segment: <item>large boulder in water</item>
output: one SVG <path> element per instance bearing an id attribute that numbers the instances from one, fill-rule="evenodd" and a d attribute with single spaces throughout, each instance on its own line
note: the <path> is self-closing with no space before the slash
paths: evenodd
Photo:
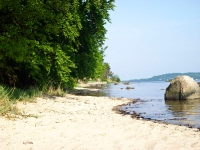
<path id="1" fill-rule="evenodd" d="M 196 83 L 194 79 L 188 76 L 178 76 L 173 79 L 168 87 L 167 87 L 165 95 L 165 100 L 179 100 L 196 99 L 200 99 L 200 88 L 198 84 Z"/>

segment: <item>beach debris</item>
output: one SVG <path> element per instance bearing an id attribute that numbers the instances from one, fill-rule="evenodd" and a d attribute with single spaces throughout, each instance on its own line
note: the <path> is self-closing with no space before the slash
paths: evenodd
<path id="1" fill-rule="evenodd" d="M 134 87 L 127 86 L 126 88 L 127 90 L 132 89 L 134 89 Z"/>
<path id="2" fill-rule="evenodd" d="M 123 82 L 124 85 L 129 85 L 131 83 L 129 82 Z"/>
<path id="3" fill-rule="evenodd" d="M 23 144 L 33 144 L 33 142 L 29 141 L 25 141 L 27 142 L 23 142 Z"/>

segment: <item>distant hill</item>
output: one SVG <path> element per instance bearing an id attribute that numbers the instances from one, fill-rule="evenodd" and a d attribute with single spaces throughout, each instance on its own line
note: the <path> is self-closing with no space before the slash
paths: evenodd
<path id="1" fill-rule="evenodd" d="M 195 72 L 191 72 L 189 73 L 172 73 L 164 74 L 156 76 L 150 77 L 152 78 L 141 79 L 137 79 L 129 80 L 129 82 L 141 82 L 156 81 L 169 81 L 176 77 L 176 76 L 185 75 L 189 76 L 195 79 L 200 79 L 200 72 L 197 72 L 193 73 Z"/>

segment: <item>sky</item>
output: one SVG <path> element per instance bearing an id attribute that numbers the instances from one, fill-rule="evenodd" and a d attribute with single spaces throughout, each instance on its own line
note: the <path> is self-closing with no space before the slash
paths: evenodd
<path id="1" fill-rule="evenodd" d="M 111 23 L 106 24 L 107 33 L 106 35 L 107 39 L 104 46 L 108 46 L 105 52 L 105 62 L 109 63 L 112 71 L 119 76 L 121 80 L 148 78 L 157 75 L 168 73 L 200 72 L 200 0 L 115 0 L 115 10 L 110 12 Z"/>

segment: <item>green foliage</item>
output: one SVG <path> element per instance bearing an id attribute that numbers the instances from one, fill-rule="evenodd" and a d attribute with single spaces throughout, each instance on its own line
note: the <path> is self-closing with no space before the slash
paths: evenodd
<path id="1" fill-rule="evenodd" d="M 104 63 L 103 68 L 104 73 L 102 75 L 102 80 L 106 81 L 110 79 L 112 82 L 120 82 L 121 81 L 118 75 L 114 74 L 111 70 L 111 68 L 109 64 L 108 63 Z"/>
<path id="2" fill-rule="evenodd" d="M 114 8 L 114 0 L 84 0 L 70 0 L 66 1 L 60 0 L 5 0 L 0 3 L 0 67 L 0 83 L 19 87 L 36 85 L 42 89 L 46 87 L 49 82 L 52 82 L 54 87 L 56 88 L 60 87 L 65 89 L 69 88 L 73 88 L 75 83 L 74 78 L 99 78 L 103 72 L 103 63 L 104 49 L 103 45 L 105 40 L 106 29 L 104 27 L 106 20 L 109 21 L 109 15 L 108 11 Z"/>
<path id="3" fill-rule="evenodd" d="M 27 101 L 31 102 L 34 101 L 35 97 L 38 97 L 42 95 L 42 92 L 38 90 L 40 89 L 32 87 L 26 89 L 12 88 L 12 89 L 7 87 L 7 88 L 4 89 L 8 89 L 6 90 L 11 92 L 8 94 L 9 98 L 9 100 L 14 102 L 17 101 Z"/>
<path id="4" fill-rule="evenodd" d="M 114 74 L 113 76 L 112 74 L 111 80 L 116 82 L 120 82 L 121 81 L 119 77 L 119 76 Z"/>
<path id="5" fill-rule="evenodd" d="M 113 2 L 115 1 L 109 1 L 105 0 L 101 1 L 95 0 L 85 0 L 87 1 L 83 2 L 80 8 L 81 14 L 81 20 L 82 28 L 80 31 L 79 41 L 80 43 L 77 54 L 76 55 L 75 61 L 77 65 L 76 76 L 81 79 L 85 78 L 96 78 L 100 77 L 103 73 L 103 59 L 105 47 L 103 47 L 105 39 L 106 30 L 104 26 L 106 24 L 106 20 L 109 21 L 109 17 L 108 10 L 114 9 L 113 8 Z"/>
<path id="6" fill-rule="evenodd" d="M 103 67 L 104 73 L 102 74 L 102 78 L 103 80 L 107 80 L 109 77 L 110 79 L 110 77 L 112 74 L 110 66 L 108 63 L 104 63 Z"/>

